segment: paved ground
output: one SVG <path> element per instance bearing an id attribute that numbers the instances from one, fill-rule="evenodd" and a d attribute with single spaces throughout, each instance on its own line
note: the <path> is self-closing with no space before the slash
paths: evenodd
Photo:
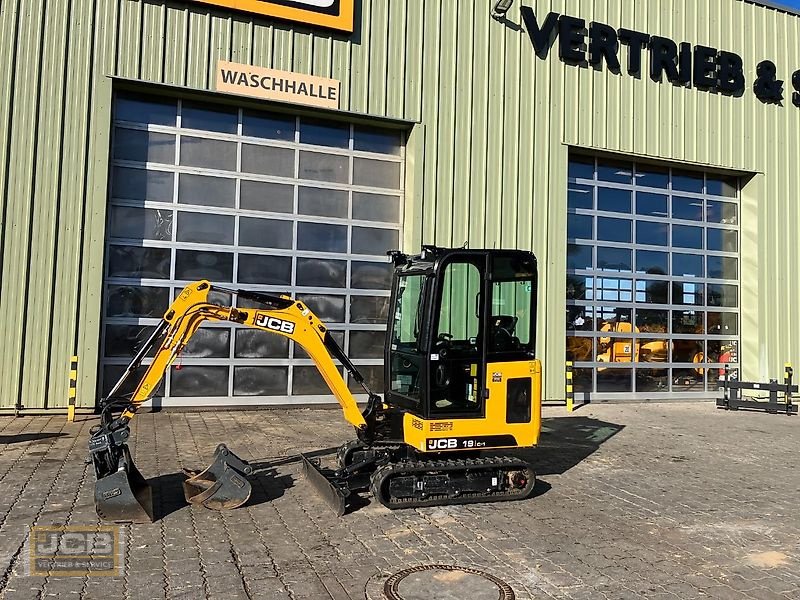
<path id="1" fill-rule="evenodd" d="M 720 412 L 705 404 L 597 405 L 565 417 L 562 409 L 546 409 L 546 430 L 541 447 L 532 453 L 541 478 L 535 498 L 522 502 L 390 512 L 374 502 L 336 520 L 301 477 L 297 452 L 336 447 L 351 434 L 334 410 L 142 414 L 135 421 L 133 446 L 140 470 L 155 482 L 157 523 L 127 527 L 126 577 L 26 577 L 25 541 L 30 524 L 97 525 L 92 502 L 93 474 L 84 461 L 90 420 L 67 425 L 62 417 L 0 418 L 0 597 L 131 598 L 378 599 L 386 577 L 409 566 L 435 563 L 476 567 L 509 582 L 518 598 L 751 598 L 760 600 L 800 598 L 800 470 L 796 466 L 800 444 L 800 419 L 774 415 Z M 183 505 L 178 471 L 206 464 L 218 440 L 261 466 L 251 505 L 225 514 Z"/>

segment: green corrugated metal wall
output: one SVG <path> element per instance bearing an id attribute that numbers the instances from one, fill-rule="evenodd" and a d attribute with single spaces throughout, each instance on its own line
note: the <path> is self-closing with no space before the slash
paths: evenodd
<path id="1" fill-rule="evenodd" d="M 418 249 L 420 242 L 534 248 L 542 269 L 540 352 L 546 362 L 546 397 L 562 398 L 567 156 L 570 145 L 759 173 L 744 187 L 742 217 L 742 360 L 747 377 L 779 376 L 784 359 L 800 361 L 800 321 L 794 318 L 795 299 L 800 298 L 800 208 L 794 192 L 800 188 L 800 113 L 787 97 L 784 107 L 760 104 L 749 90 L 739 99 L 559 63 L 554 50 L 546 61 L 535 57 L 526 33 L 519 29 L 519 2 L 511 9 L 508 26 L 489 19 L 490 0 L 360 0 L 354 36 L 330 34 L 175 0 L 1 0 L 0 9 L 0 247 L 1 254 L 0 339 L 4 340 L 0 408 L 12 407 L 20 398 L 25 408 L 64 407 L 70 356 L 76 348 L 81 357 L 78 397 L 83 407 L 94 404 L 98 344 L 112 76 L 205 89 L 213 89 L 213 67 L 222 59 L 342 79 L 341 109 L 419 121 L 409 140 L 405 249 Z M 523 0 L 542 18 L 549 10 L 740 53 L 751 83 L 758 60 L 774 59 L 785 80 L 800 66 L 800 17 L 736 0 Z"/>

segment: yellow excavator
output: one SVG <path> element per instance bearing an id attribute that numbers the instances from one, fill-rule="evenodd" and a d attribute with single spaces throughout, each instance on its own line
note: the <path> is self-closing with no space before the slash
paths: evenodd
<path id="1" fill-rule="evenodd" d="M 149 339 L 145 342 L 101 405 L 101 423 L 92 429 L 89 448 L 96 475 L 95 504 L 101 519 L 120 522 L 148 522 L 153 520 L 151 488 L 134 464 L 127 445 L 131 422 L 141 404 L 156 393 L 164 374 L 204 321 L 226 321 L 282 335 L 300 345 L 308 353 L 341 407 L 345 420 L 355 428 L 356 438 L 339 448 L 336 468 L 325 468 L 315 459 L 302 456 L 305 475 L 340 517 L 355 494 L 368 487 L 376 499 L 391 509 L 521 499 L 531 494 L 536 478 L 531 464 L 518 457 L 481 451 L 530 447 L 537 445 L 541 427 L 541 363 L 535 358 L 536 330 L 537 264 L 534 254 L 517 250 L 446 249 L 425 245 L 418 256 L 391 251 L 394 271 L 385 350 L 385 382 L 382 397 L 374 392 L 335 341 L 330 332 L 305 303 L 288 296 L 225 288 L 203 281 L 191 283 L 178 295 Z M 210 466 L 201 472 L 187 471 L 184 490 L 187 501 L 215 509 L 230 509 L 244 504 L 250 496 L 253 467 L 220 443 Z M 369 398 L 362 412 L 335 362 L 340 362 Z M 141 379 L 129 396 L 120 393 L 154 348 L 158 348 Z M 225 292 L 255 308 L 216 305 L 210 300 L 212 292 Z"/>

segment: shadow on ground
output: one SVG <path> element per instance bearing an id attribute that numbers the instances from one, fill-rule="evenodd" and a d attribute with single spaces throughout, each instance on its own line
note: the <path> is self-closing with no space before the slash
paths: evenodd
<path id="1" fill-rule="evenodd" d="M 68 434 L 61 432 L 42 432 L 40 433 L 22 433 L 11 435 L 0 435 L 0 445 L 28 442 L 41 442 L 53 438 L 66 436 Z"/>

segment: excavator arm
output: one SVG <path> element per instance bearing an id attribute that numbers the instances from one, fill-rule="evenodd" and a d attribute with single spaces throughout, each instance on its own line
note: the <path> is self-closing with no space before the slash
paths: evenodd
<path id="1" fill-rule="evenodd" d="M 345 420 L 355 427 L 360 440 L 371 440 L 374 433 L 377 416 L 382 406 L 381 399 L 368 388 L 361 374 L 337 344 L 328 329 L 304 303 L 285 295 L 274 295 L 215 286 L 204 280 L 187 285 L 175 299 L 152 334 L 135 355 L 101 406 L 101 423 L 92 429 L 89 447 L 97 478 L 95 497 L 98 513 L 110 520 L 125 520 L 125 516 L 135 512 L 134 506 L 144 507 L 137 521 L 153 520 L 149 487 L 134 466 L 126 443 L 130 434 L 129 423 L 141 405 L 155 394 L 166 371 L 187 345 L 194 334 L 205 321 L 228 321 L 283 336 L 300 345 L 310 357 L 341 407 Z M 217 450 L 215 462 L 202 473 L 192 473 L 184 486 L 187 500 L 200 502 L 209 507 L 229 508 L 243 503 L 249 495 L 249 485 L 236 472 L 246 475 L 253 469 L 222 445 Z M 370 396 L 367 406 L 362 414 L 333 359 L 338 360 Z M 260 306 L 256 308 L 240 308 L 215 304 L 208 299 L 214 291 L 232 294 Z M 121 396 L 119 392 L 131 378 L 156 346 L 152 360 L 130 396 Z M 113 418 L 114 409 L 123 409 L 119 417 Z M 217 489 L 203 487 L 210 481 Z M 238 483 L 245 490 L 237 494 Z"/>

